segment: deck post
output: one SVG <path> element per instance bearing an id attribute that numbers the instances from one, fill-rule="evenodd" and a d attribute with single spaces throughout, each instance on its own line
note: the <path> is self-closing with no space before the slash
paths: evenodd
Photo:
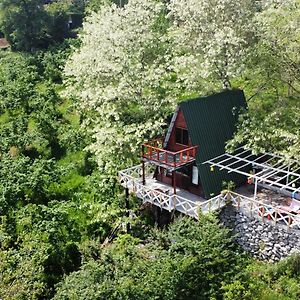
<path id="1" fill-rule="evenodd" d="M 145 163 L 143 159 L 142 162 L 142 184 L 145 185 Z M 145 147 L 143 143 L 142 148 L 142 158 L 146 157 L 145 156 Z"/>
<path id="2" fill-rule="evenodd" d="M 174 195 L 176 195 L 176 171 L 174 171 L 176 170 L 172 171 L 173 186 L 174 191 Z"/>
<path id="3" fill-rule="evenodd" d="M 126 216 L 129 220 L 130 214 L 129 208 L 130 210 L 129 201 L 129 190 L 126 186 L 125 191 L 125 204 L 126 212 Z M 130 224 L 128 221 L 126 224 L 126 229 L 127 233 L 130 233 Z"/>
<path id="4" fill-rule="evenodd" d="M 146 145 L 142 144 L 142 158 L 146 157 L 145 156 L 145 146 Z"/>
<path id="5" fill-rule="evenodd" d="M 145 179 L 145 163 L 146 162 L 142 161 L 142 184 L 145 185 L 146 184 Z"/>

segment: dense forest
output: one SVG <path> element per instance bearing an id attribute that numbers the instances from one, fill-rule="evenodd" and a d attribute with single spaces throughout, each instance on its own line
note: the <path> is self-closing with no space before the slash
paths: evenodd
<path id="1" fill-rule="evenodd" d="M 143 140 L 163 134 L 177 103 L 198 95 L 206 95 L 226 89 L 243 88 L 250 109 L 241 115 L 235 138 L 228 142 L 228 149 L 242 143 L 255 152 L 269 151 L 300 160 L 300 0 L 294 0 L 217 0 L 131 0 L 127 1 L 73 0 L 0 0 L 0 34 L 10 43 L 10 49 L 0 50 L 0 299 L 227 299 L 279 299 L 300 299 L 300 257 L 296 254 L 276 264 L 256 261 L 235 244 L 231 232 L 220 224 L 215 215 L 204 216 L 197 222 L 191 218 L 179 217 L 166 227 L 159 227 L 150 213 L 139 211 L 140 201 L 132 196 L 130 200 L 131 219 L 127 218 L 124 192 L 117 180 L 117 171 L 138 162 L 139 146 Z M 111 231 L 118 226 L 119 230 L 114 239 L 110 239 Z M 131 226 L 130 232 L 125 231 L 127 221 Z"/>

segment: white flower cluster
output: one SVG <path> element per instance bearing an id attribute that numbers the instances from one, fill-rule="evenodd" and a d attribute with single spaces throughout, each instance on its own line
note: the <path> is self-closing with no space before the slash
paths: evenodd
<path id="1" fill-rule="evenodd" d="M 199 79 L 206 78 L 219 78 L 227 88 L 230 84 L 230 79 L 235 76 L 239 75 L 243 70 L 245 61 L 254 38 L 253 17 L 255 11 L 255 7 L 252 0 L 237 1 L 229 0 L 171 0 L 169 17 L 175 22 L 170 31 L 174 39 L 174 46 L 177 53 L 175 61 L 175 66 L 181 76 L 191 83 L 191 87 L 199 82 Z"/>

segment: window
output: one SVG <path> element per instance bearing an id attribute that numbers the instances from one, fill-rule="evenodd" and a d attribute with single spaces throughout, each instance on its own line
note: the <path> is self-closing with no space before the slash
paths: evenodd
<path id="1" fill-rule="evenodd" d="M 188 145 L 188 131 L 186 129 L 180 128 L 176 128 L 175 131 L 175 141 L 177 144 Z"/>

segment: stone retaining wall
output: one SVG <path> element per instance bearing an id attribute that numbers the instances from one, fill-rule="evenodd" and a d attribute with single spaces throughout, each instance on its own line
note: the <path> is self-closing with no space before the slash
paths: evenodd
<path id="1" fill-rule="evenodd" d="M 263 221 L 257 216 L 250 216 L 246 211 L 237 211 L 236 208 L 229 205 L 222 209 L 220 213 L 220 219 L 223 224 L 233 230 L 236 242 L 245 250 L 251 253 L 256 259 L 272 262 L 277 261 L 296 251 L 300 253 L 300 230 L 289 229 L 288 227 L 278 223 L 276 226 L 268 220 Z"/>

